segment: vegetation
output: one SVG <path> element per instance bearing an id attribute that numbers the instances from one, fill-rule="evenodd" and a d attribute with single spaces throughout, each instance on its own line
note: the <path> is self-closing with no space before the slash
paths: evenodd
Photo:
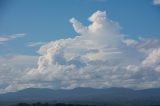
<path id="1" fill-rule="evenodd" d="M 33 104 L 25 103 L 21 103 L 14 105 L 10 105 L 13 106 L 101 106 L 99 105 L 94 105 L 80 104 L 70 104 L 58 103 L 54 104 L 44 103 L 36 102 L 38 103 L 31 103 Z M 111 105 L 100 105 L 103 106 L 135 106 L 133 105 L 129 105 L 125 104 L 121 105 L 113 105 L 109 104 Z M 145 106 L 160 106 L 160 105 L 142 105 Z"/>
<path id="2" fill-rule="evenodd" d="M 11 105 L 14 106 L 97 106 L 95 105 L 90 105 L 76 104 L 69 104 L 59 103 L 55 104 L 43 103 L 38 102 L 38 103 L 29 104 L 27 103 L 20 103 L 16 105 Z"/>

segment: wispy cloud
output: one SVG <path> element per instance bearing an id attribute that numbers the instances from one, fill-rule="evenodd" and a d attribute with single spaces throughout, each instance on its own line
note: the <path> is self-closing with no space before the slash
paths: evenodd
<path id="1" fill-rule="evenodd" d="M 23 37 L 27 34 L 24 33 L 19 33 L 15 34 L 5 35 L 0 35 L 0 44 L 2 44 L 8 41 L 12 40 Z"/>
<path id="2" fill-rule="evenodd" d="M 160 0 L 153 0 L 153 4 L 156 5 L 160 5 Z"/>
<path id="3" fill-rule="evenodd" d="M 35 47 L 40 46 L 45 44 L 47 42 L 30 42 L 30 44 L 29 42 L 27 46 L 30 47 Z"/>
<path id="4" fill-rule="evenodd" d="M 84 1 L 97 2 L 105 2 L 109 0 L 82 0 Z"/>
<path id="5" fill-rule="evenodd" d="M 21 38 L 19 37 L 23 37 L 27 34 L 23 33 L 19 33 L 17 34 L 13 34 L 9 37 L 12 39 Z"/>
<path id="6" fill-rule="evenodd" d="M 10 40 L 6 37 L 0 37 L 0 42 L 4 42 Z"/>
<path id="7" fill-rule="evenodd" d="M 92 1 L 102 2 L 106 2 L 108 0 L 94 0 Z"/>

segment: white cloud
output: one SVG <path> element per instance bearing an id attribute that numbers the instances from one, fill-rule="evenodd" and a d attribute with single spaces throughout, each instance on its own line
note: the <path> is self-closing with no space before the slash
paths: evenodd
<path id="1" fill-rule="evenodd" d="M 19 76 L 19 80 L 12 81 L 11 83 L 7 83 L 8 81 L 1 82 L 1 91 L 5 91 L 4 92 L 31 87 L 46 87 L 56 89 L 64 88 L 67 89 L 78 87 L 92 87 L 96 88 L 111 87 L 126 87 L 139 89 L 155 87 L 160 87 L 160 66 L 159 59 L 160 39 L 153 39 L 139 38 L 138 40 L 134 40 L 130 38 L 123 38 L 124 35 L 120 33 L 120 27 L 117 22 L 108 19 L 106 12 L 98 11 L 89 17 L 89 21 L 92 23 L 88 26 L 85 26 L 73 17 L 70 21 L 74 29 L 79 35 L 73 38 L 63 39 L 52 41 L 41 46 L 39 50 L 40 57 L 38 59 L 36 68 L 27 69 L 20 74 L 14 76 L 14 73 L 11 78 Z M 5 76 L 10 76 L 9 74 Z"/>
<path id="2" fill-rule="evenodd" d="M 22 82 L 22 78 L 21 78 L 30 68 L 34 68 L 36 66 L 36 62 L 38 58 L 37 56 L 20 55 L 12 55 L 8 56 L 0 56 L 0 93 L 11 91 L 14 91 L 21 88 L 11 89 L 8 88 L 12 86 L 16 83 L 18 83 Z"/>
<path id="3" fill-rule="evenodd" d="M 31 42 L 26 46 L 31 47 L 35 47 L 40 46 L 45 44 L 47 42 Z"/>
<path id="4" fill-rule="evenodd" d="M 4 37 L 0 37 L 0 42 L 4 42 L 9 40 L 9 39 Z"/>
<path id="5" fill-rule="evenodd" d="M 138 43 L 139 42 L 133 39 L 124 39 L 123 42 L 124 43 L 128 46 L 136 46 Z"/>
<path id="6" fill-rule="evenodd" d="M 160 65 L 160 48 L 156 49 L 154 49 L 143 62 L 144 65 L 149 66 L 156 67 L 154 66 Z"/>
<path id="7" fill-rule="evenodd" d="M 19 33 L 17 34 L 5 35 L 6 36 L 2 35 L 0 37 L 0 44 L 2 44 L 8 41 L 12 40 L 23 37 L 26 35 L 23 33 Z"/>
<path id="8" fill-rule="evenodd" d="M 153 0 L 153 3 L 156 5 L 160 5 L 160 0 Z"/>
<path id="9" fill-rule="evenodd" d="M 147 54 L 151 53 L 155 48 L 159 48 L 160 46 L 159 47 L 160 43 L 160 39 L 146 38 L 138 37 L 140 38 L 136 41 L 137 43 L 138 44 L 133 44 L 130 46 L 134 47 L 139 50 L 139 51 L 144 53 Z"/>
<path id="10" fill-rule="evenodd" d="M 96 11 L 88 20 L 92 23 L 88 26 L 85 26 L 74 18 L 70 20 L 75 30 L 79 35 L 74 38 L 62 39 L 56 41 L 52 41 L 40 47 L 39 51 L 40 55 L 38 62 L 38 67 L 33 69 L 28 72 L 26 76 L 26 80 L 30 80 L 41 83 L 42 85 L 47 83 L 48 86 L 52 88 L 63 88 L 86 87 L 111 87 L 115 86 L 120 87 L 141 88 L 145 88 L 154 87 L 159 85 L 159 77 L 157 77 L 158 72 L 154 68 L 150 67 L 150 69 L 146 68 L 143 61 L 149 60 L 147 58 L 153 53 L 145 50 L 149 49 L 154 52 L 155 47 L 158 42 L 154 43 L 155 40 L 147 40 L 140 37 L 138 41 L 131 39 L 130 40 L 123 38 L 123 37 L 119 30 L 120 29 L 119 24 L 107 18 L 106 12 Z M 149 75 L 152 73 L 153 77 Z M 157 65 L 154 67 L 158 67 L 158 63 Z"/>
<path id="11" fill-rule="evenodd" d="M 105 2 L 109 0 L 89 0 L 87 1 L 96 2 Z M 85 1 L 87 0 L 82 0 Z"/>

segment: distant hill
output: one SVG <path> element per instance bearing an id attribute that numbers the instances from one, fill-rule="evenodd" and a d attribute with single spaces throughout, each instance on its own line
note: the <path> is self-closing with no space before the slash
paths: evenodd
<path id="1" fill-rule="evenodd" d="M 83 88 L 77 88 L 69 90 L 55 90 L 43 88 L 30 88 L 11 93 L 1 94 L 0 95 L 0 105 L 6 106 L 4 105 L 9 104 L 11 104 L 23 102 L 27 103 L 40 102 L 59 103 L 70 103 L 89 104 L 95 104 L 113 106 L 146 106 L 159 105 L 160 103 L 160 88 L 147 89 L 143 90 L 135 90 L 124 88 L 111 88 L 103 89 Z"/>

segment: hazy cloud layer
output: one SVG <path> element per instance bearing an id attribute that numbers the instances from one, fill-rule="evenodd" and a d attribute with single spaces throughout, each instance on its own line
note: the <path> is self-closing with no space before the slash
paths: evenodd
<path id="1" fill-rule="evenodd" d="M 120 33 L 120 27 L 118 23 L 108 19 L 106 12 L 98 11 L 92 15 L 87 19 L 92 23 L 88 26 L 85 26 L 80 22 L 74 18 L 70 19 L 70 23 L 72 24 L 74 29 L 78 34 L 77 36 L 73 38 L 63 39 L 52 41 L 41 46 L 38 52 L 40 55 L 37 62 L 37 68 L 32 68 L 26 69 L 22 73 L 17 71 L 20 74 L 12 75 L 5 75 L 9 77 L 5 79 L 10 81 L 10 77 L 15 77 L 20 76 L 14 82 L 8 83 L 8 81 L 4 82 L 1 82 L 1 91 L 5 92 L 20 89 L 31 87 L 46 87 L 56 89 L 64 88 L 67 89 L 78 87 L 92 87 L 96 88 L 109 87 L 126 87 L 139 89 L 156 87 L 160 87 L 160 39 L 141 38 L 141 37 L 137 40 L 129 38 L 124 37 L 124 35 Z M 0 75 L 1 79 L 3 80 L 3 75 Z M 8 73 L 14 73 L 13 71 Z"/>

